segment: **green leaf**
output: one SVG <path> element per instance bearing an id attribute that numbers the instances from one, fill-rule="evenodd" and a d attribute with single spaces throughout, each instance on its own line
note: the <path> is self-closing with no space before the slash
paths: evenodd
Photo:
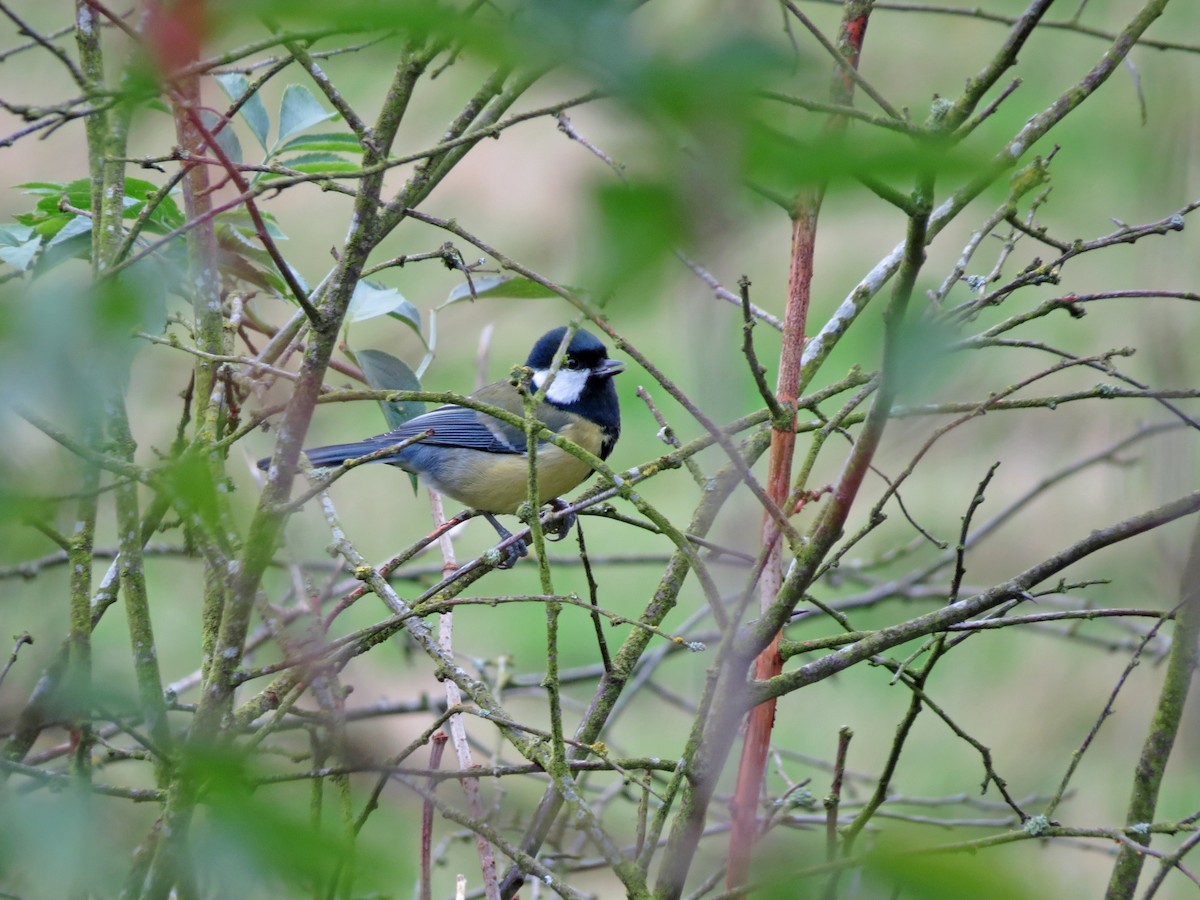
<path id="1" fill-rule="evenodd" d="M 239 110 L 239 114 L 244 119 L 265 152 L 268 148 L 267 141 L 270 124 L 269 114 L 259 94 L 255 93 L 246 100 Z M 236 102 L 244 96 L 249 89 L 249 82 L 242 74 L 230 73 L 215 76 L 218 83 L 232 101 Z"/>
<path id="2" fill-rule="evenodd" d="M 75 215 L 55 234 L 47 244 L 47 251 L 68 240 L 79 235 L 90 235 L 92 227 L 92 221 L 90 217 L 81 215 Z"/>
<path id="3" fill-rule="evenodd" d="M 409 324 L 419 333 L 420 329 L 420 312 L 396 290 L 377 283 L 361 280 L 356 287 L 348 308 L 345 321 L 349 323 L 363 321 L 385 315 L 391 315 Z"/>
<path id="4" fill-rule="evenodd" d="M 661 182 L 632 180 L 626 184 L 604 185 L 597 190 L 595 199 L 599 220 L 595 228 L 596 246 L 591 256 L 590 282 L 601 296 L 617 291 L 631 281 L 658 274 L 665 262 L 672 257 L 673 248 L 685 243 L 688 219 L 680 196 L 668 185 Z"/>
<path id="5" fill-rule="evenodd" d="M 36 274 L 40 276 L 67 260 L 79 258 L 88 259 L 91 254 L 91 218 L 77 215 L 71 217 L 56 228 L 37 261 Z"/>
<path id="6" fill-rule="evenodd" d="M 300 173 L 309 174 L 326 174 L 335 175 L 341 173 L 357 173 L 362 169 L 359 164 L 346 161 L 338 157 L 322 153 L 315 153 L 280 161 L 280 164 Z M 264 181 L 287 176 L 281 173 L 269 173 L 262 176 Z"/>
<path id="7" fill-rule="evenodd" d="M 42 196 L 35 205 L 35 209 L 52 214 L 61 212 L 60 207 L 65 197 L 67 203 L 74 208 L 88 210 L 91 206 L 91 183 L 83 179 L 66 185 L 59 186 L 57 190 L 41 190 L 28 192 Z"/>
<path id="8" fill-rule="evenodd" d="M 220 131 L 215 134 L 216 142 L 222 151 L 232 163 L 242 163 L 244 159 L 240 142 L 231 124 L 227 124 Z M 211 110 L 203 109 L 200 114 L 202 123 L 211 133 L 222 123 L 222 117 Z"/>
<path id="9" fill-rule="evenodd" d="M 66 189 L 66 185 L 62 183 L 38 182 L 28 182 L 16 185 L 26 193 L 34 195 L 50 194 L 61 195 Z"/>
<path id="10" fill-rule="evenodd" d="M 279 128 L 276 147 L 293 135 L 334 117 L 335 113 L 325 110 L 316 98 L 305 86 L 292 84 L 287 86 L 280 105 Z"/>
<path id="11" fill-rule="evenodd" d="M 130 177 L 126 177 L 124 181 L 124 192 L 127 198 L 132 198 L 143 201 L 158 193 L 159 186 L 151 182 L 140 179 Z"/>
<path id="12" fill-rule="evenodd" d="M 333 168 L 339 171 L 351 171 L 361 167 L 350 162 L 343 157 L 331 152 L 312 152 L 276 160 L 280 165 L 298 169 L 305 172 L 321 171 L 327 168 Z"/>
<path id="13" fill-rule="evenodd" d="M 549 290 L 539 283 L 523 276 L 509 276 L 491 275 L 471 279 L 453 288 L 443 306 L 469 299 L 491 297 L 521 299 L 537 299 L 557 296 L 554 292 Z"/>
<path id="14" fill-rule="evenodd" d="M 279 272 L 272 257 L 260 244 L 249 216 L 243 211 L 234 211 L 217 217 L 216 237 L 222 253 L 221 266 L 223 272 L 290 298 L 292 292 L 286 281 Z M 289 270 L 296 282 L 306 293 L 309 288 L 303 277 L 289 264 Z M 268 232 L 276 239 L 286 239 L 268 218 L 266 222 Z"/>
<path id="15" fill-rule="evenodd" d="M 0 246 L 0 259 L 9 264 L 20 271 L 25 271 L 31 263 L 41 244 L 41 237 L 35 237 L 22 244 Z"/>
<path id="16" fill-rule="evenodd" d="M 217 223 L 228 224 L 237 228 L 246 236 L 256 236 L 256 227 L 252 218 L 244 208 L 238 208 L 221 214 L 216 217 Z M 261 212 L 260 214 L 266 226 L 268 236 L 277 241 L 289 239 L 287 235 L 278 228 L 276 218 L 272 213 Z"/>
<path id="17" fill-rule="evenodd" d="M 51 237 L 75 217 L 66 213 L 49 216 L 33 213 L 23 213 L 15 216 L 18 222 L 32 228 L 35 233 L 43 237 Z"/>
<path id="18" fill-rule="evenodd" d="M 283 152 L 297 150 L 326 151 L 352 153 L 362 153 L 364 149 L 356 136 L 348 133 L 317 133 L 319 134 L 301 135 L 293 138 L 278 148 L 278 152 Z"/>
<path id="19" fill-rule="evenodd" d="M 185 220 L 184 215 L 172 197 L 167 195 L 157 202 L 153 211 L 150 215 L 146 225 L 147 229 L 163 233 L 174 230 L 182 225 Z M 135 212 L 139 215 L 144 204 L 140 204 Z"/>
<path id="20" fill-rule="evenodd" d="M 30 239 L 33 235 L 33 230 L 29 225 L 14 224 L 9 225 L 0 225 L 0 246 L 14 247 L 19 246 Z"/>
<path id="21" fill-rule="evenodd" d="M 419 379 L 403 361 L 383 351 L 367 349 L 356 351 L 354 355 L 369 385 L 376 390 L 399 390 L 416 391 L 421 390 Z M 380 406 L 391 430 L 425 412 L 425 403 L 418 401 L 386 402 L 381 401 Z"/>

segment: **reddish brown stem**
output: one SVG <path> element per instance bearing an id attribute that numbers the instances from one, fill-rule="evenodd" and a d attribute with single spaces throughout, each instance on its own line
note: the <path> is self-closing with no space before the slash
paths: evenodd
<path id="1" fill-rule="evenodd" d="M 801 366 L 811 289 L 817 222 L 825 186 L 818 185 L 801 193 L 793 203 L 792 236 L 788 289 L 776 398 L 780 407 L 792 413 L 791 422 L 775 422 L 770 449 L 766 494 L 777 507 L 785 508 L 791 491 L 792 463 L 795 445 L 795 404 L 800 392 Z M 775 700 L 769 700 L 750 710 L 731 807 L 732 823 L 726 879 L 727 889 L 736 890 L 749 876 L 753 845 L 758 835 L 757 811 L 775 718 Z M 765 613 L 775 601 L 782 585 L 782 552 L 779 523 L 769 515 L 764 515 L 761 537 L 768 556 L 759 581 L 760 610 Z M 857 66 L 872 0 L 847 0 L 837 46 L 851 66 Z M 783 665 L 778 632 L 755 660 L 754 679 L 767 680 L 781 674 Z M 848 74 L 840 68 L 830 90 L 835 100 L 847 103 L 853 86 Z M 827 132 L 837 134 L 844 130 L 844 119 L 834 118 L 827 125 Z"/>
<path id="2" fill-rule="evenodd" d="M 431 856 L 433 823 L 435 807 L 431 796 L 423 801 L 420 838 L 420 900 L 431 900 L 432 895 L 431 874 Z M 430 748 L 429 768 L 431 771 L 439 769 L 446 744 L 449 738 L 445 731 L 438 731 L 432 737 L 432 744 Z M 437 780 L 430 776 L 428 788 L 431 795 L 436 788 Z"/>

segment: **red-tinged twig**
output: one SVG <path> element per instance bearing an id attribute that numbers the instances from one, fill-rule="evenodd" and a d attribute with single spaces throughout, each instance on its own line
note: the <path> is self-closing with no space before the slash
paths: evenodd
<path id="1" fill-rule="evenodd" d="M 787 298 L 774 409 L 786 410 L 791 413 L 789 422 L 782 415 L 774 417 L 766 483 L 767 496 L 778 508 L 787 506 L 790 493 L 796 437 L 795 423 L 796 405 L 802 385 L 802 369 L 812 282 L 818 216 L 824 195 L 824 185 L 818 185 L 796 196 L 792 208 L 792 236 Z M 727 861 L 726 886 L 733 891 L 750 877 L 752 848 L 758 836 L 757 813 L 775 716 L 775 703 L 770 700 L 749 710 L 731 807 L 732 824 Z M 902 118 L 858 73 L 857 68 L 873 0 L 853 0 L 845 5 L 836 48 L 827 41 L 791 0 L 783 0 L 787 9 L 809 29 L 840 66 L 832 81 L 830 92 L 832 101 L 849 104 L 856 83 L 895 119 Z M 781 531 L 777 521 L 765 516 L 761 525 L 762 567 L 757 576 L 759 611 L 764 614 L 779 602 L 783 585 Z M 780 632 L 776 632 L 754 661 L 754 680 L 767 681 L 782 672 L 783 659 L 779 651 Z M 847 127 L 845 118 L 833 117 L 826 124 L 826 133 L 838 139 Z M 748 296 L 743 286 L 743 309 L 748 309 Z M 684 870 L 671 875 L 681 879 Z"/>
<path id="2" fill-rule="evenodd" d="M 435 808 L 431 799 L 424 799 L 422 805 L 420 840 L 420 900 L 432 900 L 432 868 L 431 859 L 433 824 Z M 428 769 L 439 770 L 446 743 L 450 739 L 444 731 L 439 731 L 432 736 Z M 427 789 L 431 796 L 436 787 L 436 783 L 431 777 Z"/>

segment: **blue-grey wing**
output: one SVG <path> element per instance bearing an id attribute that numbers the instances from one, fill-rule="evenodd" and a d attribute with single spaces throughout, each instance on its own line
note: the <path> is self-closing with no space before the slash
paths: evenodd
<path id="1" fill-rule="evenodd" d="M 446 405 L 410 420 L 391 432 L 371 438 L 370 442 L 380 447 L 428 432 L 433 432 L 421 441 L 421 445 L 468 449 L 492 453 L 525 454 L 527 445 L 523 431 L 485 414 L 460 406 Z"/>

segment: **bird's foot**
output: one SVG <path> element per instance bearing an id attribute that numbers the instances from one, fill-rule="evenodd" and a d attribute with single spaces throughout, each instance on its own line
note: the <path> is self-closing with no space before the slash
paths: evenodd
<path id="1" fill-rule="evenodd" d="M 503 554 L 503 559 L 498 563 L 497 568 L 502 569 L 510 569 L 514 567 L 519 560 L 528 554 L 526 542 L 518 540 L 511 544 L 499 553 Z"/>
<path id="2" fill-rule="evenodd" d="M 528 552 L 526 542 L 517 539 L 503 550 L 498 552 L 503 558 L 496 564 L 499 569 L 512 569 L 521 558 L 526 556 Z M 488 513 L 483 513 L 484 517 L 490 522 L 503 542 L 513 537 L 512 533 L 502 526 L 495 517 Z"/>
<path id="3" fill-rule="evenodd" d="M 544 528 L 545 537 L 552 541 L 561 541 L 567 536 L 577 520 L 576 514 L 572 512 L 548 524 Z M 552 512 L 561 512 L 569 508 L 569 504 L 560 498 L 555 498 L 549 501 L 547 505 L 551 507 Z"/>

